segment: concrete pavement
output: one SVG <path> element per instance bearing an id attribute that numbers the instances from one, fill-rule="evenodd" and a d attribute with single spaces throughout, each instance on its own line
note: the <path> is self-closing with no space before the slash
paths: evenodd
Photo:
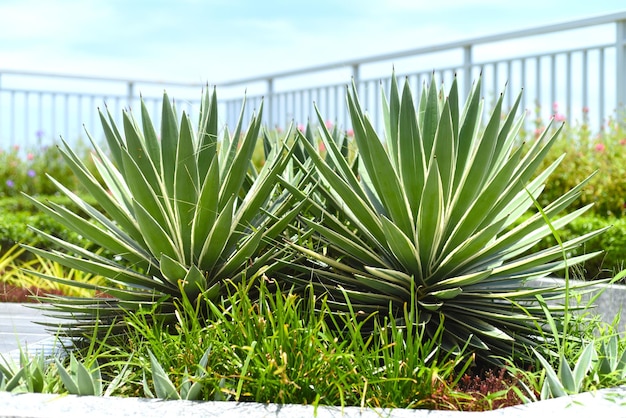
<path id="1" fill-rule="evenodd" d="M 62 347 L 53 334 L 47 331 L 44 326 L 36 322 L 47 322 L 46 318 L 41 310 L 35 308 L 36 304 L 8 303 L 0 303 L 0 354 L 5 360 L 12 359 L 18 361 L 20 356 L 20 350 L 27 352 L 30 357 L 40 353 L 51 354 L 58 350 L 62 350 Z"/>

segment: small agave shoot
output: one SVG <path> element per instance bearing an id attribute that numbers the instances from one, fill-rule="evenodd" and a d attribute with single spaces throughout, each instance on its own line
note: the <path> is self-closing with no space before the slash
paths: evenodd
<path id="1" fill-rule="evenodd" d="M 444 330 L 443 345 L 446 350 L 456 350 L 466 345 L 482 359 L 497 363 L 499 357 L 530 359 L 532 346 L 540 350 L 547 337 L 543 330 L 548 316 L 536 299 L 539 294 L 550 304 L 548 312 L 557 320 L 564 318 L 567 311 L 556 302 L 566 294 L 566 287 L 534 288 L 527 285 L 528 280 L 542 278 L 593 257 L 596 253 L 570 258 L 568 251 L 602 232 L 598 230 L 546 250 L 528 253 L 537 242 L 582 214 L 588 207 L 566 214 L 562 213 L 579 195 L 585 181 L 520 224 L 519 219 L 533 207 L 549 176 L 558 166 L 560 159 L 535 176 L 535 171 L 557 137 L 546 132 L 529 147 L 523 147 L 515 140 L 524 120 L 515 116 L 520 102 L 520 97 L 503 120 L 501 95 L 486 123 L 482 124 L 483 102 L 480 98 L 480 79 L 475 84 L 461 113 L 456 79 L 446 97 L 432 84 L 424 87 L 419 104 L 414 103 L 408 80 L 401 92 L 394 75 L 389 96 L 383 100 L 387 135 L 382 140 L 360 105 L 355 84 L 347 97 L 358 154 L 358 171 L 346 160 L 320 118 L 320 132 L 328 153 L 323 160 L 304 139 L 299 141 L 306 147 L 319 174 L 323 198 L 300 195 L 300 199 L 308 199 L 319 216 L 302 216 L 301 222 L 317 233 L 312 243 L 294 242 L 292 246 L 310 259 L 315 272 L 289 278 L 299 285 L 314 284 L 317 294 L 326 294 L 336 312 L 391 313 L 397 318 L 403 318 L 411 303 L 417 313 L 415 320 L 432 336 L 443 321 Z"/>
<path id="2" fill-rule="evenodd" d="M 290 157 L 290 150 L 278 148 L 268 155 L 265 165 L 258 171 L 251 166 L 251 158 L 260 133 L 262 106 L 250 122 L 247 131 L 243 134 L 241 117 L 233 135 L 226 131 L 219 142 L 216 94 L 203 94 L 197 134 L 188 115 L 183 114 L 178 125 L 176 110 L 165 94 L 163 98 L 160 139 L 142 102 L 140 126 L 128 111 L 123 114 L 123 136 L 110 113 L 100 115 L 109 150 L 105 152 L 92 140 L 96 173 L 92 173 L 64 141 L 60 151 L 84 187 L 102 208 L 101 212 L 53 178 L 56 186 L 90 216 L 86 220 L 57 204 L 33 201 L 39 208 L 64 225 L 118 257 L 110 259 L 58 239 L 42 231 L 37 231 L 62 248 L 63 252 L 28 247 L 30 251 L 69 267 L 108 278 L 110 285 L 95 287 L 98 291 L 111 295 L 114 299 L 49 297 L 54 315 L 73 320 L 63 325 L 70 335 L 90 335 L 94 325 L 114 323 L 126 310 L 155 309 L 156 315 L 173 315 L 175 301 L 184 296 L 194 301 L 201 292 L 215 298 L 220 295 L 222 282 L 229 280 L 236 282 L 245 275 L 252 276 L 273 265 L 281 247 L 274 245 L 285 227 L 295 216 L 300 208 L 291 204 L 289 195 L 279 192 L 277 179 Z M 87 286 L 57 277 L 44 276 L 48 279 L 77 286 Z"/>

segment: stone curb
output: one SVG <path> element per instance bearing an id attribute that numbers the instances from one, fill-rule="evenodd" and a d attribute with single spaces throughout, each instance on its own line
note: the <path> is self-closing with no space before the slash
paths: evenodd
<path id="1" fill-rule="evenodd" d="M 343 417 L 348 418 L 420 418 L 427 417 L 442 418 L 475 416 L 516 418 L 529 417 L 546 417 L 552 415 L 563 416 L 564 412 L 568 418 L 579 417 L 599 416 L 615 418 L 626 417 L 626 386 L 614 388 L 491 411 L 481 412 L 442 411 L 395 409 L 362 409 L 358 407 L 317 407 L 310 406 L 228 402 L 165 401 L 152 399 L 132 398 L 100 397 L 26 393 L 18 395 L 0 391 L 0 417 L 5 418 L 87 417 L 94 418 L 115 416 L 120 418 L 131 417 L 137 418 L 163 416 L 170 418 L 179 416 L 192 418 L 196 417 L 229 418 L 237 417 L 258 418 L 302 418 L 306 417 L 333 418 Z"/>
<path id="2" fill-rule="evenodd" d="M 591 308 L 590 313 L 599 315 L 602 320 L 609 324 L 619 315 L 622 313 L 622 309 L 626 304 L 626 286 L 619 284 L 607 285 L 609 284 L 591 285 L 591 292 L 581 295 L 580 307 L 585 307 L 591 297 L 596 295 L 600 291 L 602 292 L 597 298 Z M 531 280 L 526 284 L 530 287 L 542 287 L 565 286 L 565 280 L 557 278 L 543 278 L 545 279 Z M 621 333 L 626 333 L 626 314 L 620 316 L 620 321 L 616 324 L 617 330 Z M 571 279 L 570 284 L 573 286 L 579 285 L 583 282 Z M 577 305 L 576 298 L 572 298 L 569 305 L 574 307 Z"/>

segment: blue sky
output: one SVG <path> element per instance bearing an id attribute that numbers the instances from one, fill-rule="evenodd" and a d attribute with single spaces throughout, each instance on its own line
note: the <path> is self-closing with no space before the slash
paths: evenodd
<path id="1" fill-rule="evenodd" d="M 440 0 L 436 1 L 406 0 L 320 0 L 314 1 L 256 0 L 0 0 L 0 70 L 4 69 L 210 83 L 248 77 L 348 59 L 399 51 L 451 41 L 577 19 L 626 10 L 625 0 L 580 1 L 548 0 L 505 1 L 501 0 Z"/>

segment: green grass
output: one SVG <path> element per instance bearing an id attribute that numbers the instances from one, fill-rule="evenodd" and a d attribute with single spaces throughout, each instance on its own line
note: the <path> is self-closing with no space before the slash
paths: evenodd
<path id="1" fill-rule="evenodd" d="M 203 377 L 198 380 L 202 386 L 200 399 L 331 405 L 359 405 L 369 407 L 433 408 L 437 406 L 433 396 L 444 386 L 455 386 L 455 380 L 472 364 L 472 357 L 462 353 L 448 354 L 440 351 L 437 338 L 424 338 L 423 331 L 413 326 L 399 327 L 391 317 L 382 324 L 354 313 L 338 319 L 329 315 L 329 307 L 323 302 L 315 309 L 314 294 L 302 298 L 280 287 L 264 278 L 230 287 L 229 296 L 219 305 L 205 299 L 192 306 L 190 301 L 184 301 L 176 313 L 178 321 L 174 326 L 151 322 L 152 312 L 138 312 L 127 317 L 129 332 L 126 337 L 111 337 L 97 341 L 97 360 L 105 376 L 114 376 L 128 363 L 126 383 L 115 394 L 125 396 L 145 396 L 144 374 L 151 366 L 148 353 L 153 353 L 177 389 L 197 366 L 204 353 L 208 352 L 208 360 Z M 155 387 L 155 376 L 147 372 L 147 388 Z M 95 361 L 88 349 L 83 358 L 86 363 Z M 371 333 L 364 334 L 361 329 L 366 326 L 372 327 Z M 209 305 L 209 312 L 202 312 L 199 307 Z M 408 324 L 414 312 L 406 311 Z"/>
<path id="2" fill-rule="evenodd" d="M 124 318 L 129 332 L 124 336 L 108 334 L 105 328 L 85 340 L 74 353 L 75 360 L 45 366 L 39 358 L 22 363 L 23 375 L 15 381 L 10 379 L 20 368 L 0 368 L 0 390 L 52 393 L 74 393 L 84 386 L 98 388 L 94 394 L 127 397 L 160 397 L 174 399 L 191 394 L 195 400 L 223 400 L 265 403 L 460 410 L 486 410 L 541 399 L 541 390 L 546 380 L 546 371 L 540 364 L 512 365 L 500 370 L 484 369 L 464 349 L 448 355 L 439 348 L 438 338 L 423 338 L 423 327 L 390 325 L 403 322 L 389 316 L 381 323 L 354 312 L 339 318 L 331 316 L 327 303 L 315 303 L 315 295 L 299 296 L 263 276 L 230 287 L 229 295 L 217 304 L 201 296 L 194 302 L 185 299 L 177 308 L 177 323 L 170 325 L 163 324 L 148 311 L 135 312 Z M 615 327 L 580 317 L 572 317 L 569 325 L 571 342 L 561 351 L 570 365 L 577 362 L 584 340 L 599 347 L 615 335 Z M 599 376 L 595 367 L 584 378 L 580 390 L 592 390 L 626 384 L 624 368 Z M 617 357 L 626 350 L 626 338 L 617 340 Z M 410 325 L 414 312 L 404 311 L 404 322 Z M 78 385 L 74 390 L 66 384 L 67 379 L 75 379 Z M 77 369 L 84 369 L 91 378 L 81 377 Z M 555 356 L 553 365 L 558 371 L 559 359 Z M 197 391 L 187 392 L 192 381 Z M 8 381 L 14 382 L 11 388 L 6 387 Z M 372 332 L 362 332 L 367 326 Z M 62 367 L 67 376 L 59 372 Z"/>

